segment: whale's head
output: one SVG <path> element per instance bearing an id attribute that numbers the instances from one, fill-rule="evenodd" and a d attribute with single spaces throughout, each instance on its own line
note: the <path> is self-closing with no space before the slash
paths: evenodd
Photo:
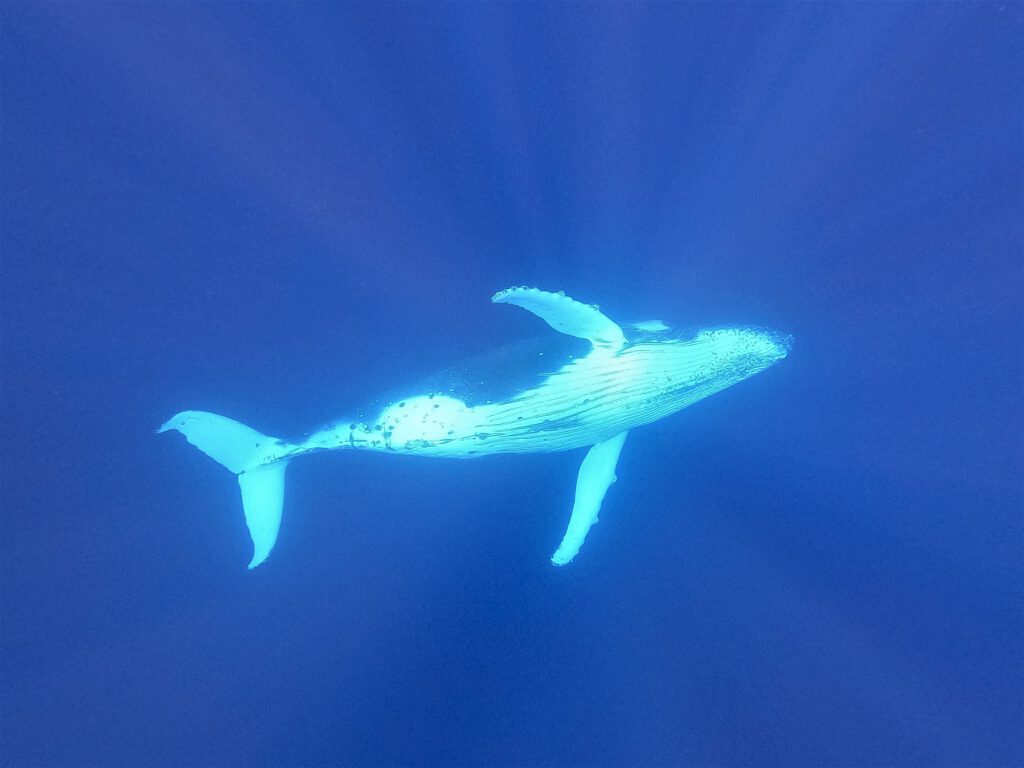
<path id="1" fill-rule="evenodd" d="M 672 340 L 667 344 L 669 357 L 651 368 L 664 373 L 662 387 L 687 402 L 694 402 L 760 372 L 786 357 L 792 345 L 792 337 L 766 328 L 745 326 L 703 329 L 690 337 Z"/>
<path id="2" fill-rule="evenodd" d="M 791 335 L 780 333 L 774 330 L 760 327 L 742 327 L 729 330 L 734 334 L 737 342 L 736 352 L 747 358 L 748 362 L 762 361 L 769 365 L 786 357 L 792 347 L 793 339 Z"/>
<path id="3" fill-rule="evenodd" d="M 792 346 L 792 337 L 770 329 L 750 326 L 706 329 L 699 331 L 691 339 L 683 341 L 684 346 L 690 347 L 699 359 L 705 360 L 714 367 L 730 368 L 735 367 L 752 372 L 756 372 L 786 357 Z"/>

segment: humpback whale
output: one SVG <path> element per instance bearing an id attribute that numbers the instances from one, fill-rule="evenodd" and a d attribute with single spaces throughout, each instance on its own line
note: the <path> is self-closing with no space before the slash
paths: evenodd
<path id="1" fill-rule="evenodd" d="M 178 431 L 193 445 L 237 475 L 245 520 L 254 546 L 250 570 L 265 561 L 277 541 L 282 515 L 286 469 L 292 458 L 320 451 L 355 449 L 434 457 L 467 458 L 496 454 L 549 452 L 588 447 L 578 473 L 574 504 L 564 538 L 550 560 L 557 566 L 567 565 L 577 555 L 598 514 L 608 488 L 615 480 L 616 464 L 629 431 L 665 417 L 769 367 L 786 356 L 792 339 L 772 331 L 751 327 L 721 327 L 680 335 L 657 320 L 621 326 L 602 313 L 598 306 L 579 302 L 563 294 L 523 286 L 506 289 L 492 296 L 493 303 L 520 306 L 581 345 L 584 353 L 545 363 L 550 367 L 520 388 L 498 400 L 474 399 L 438 386 L 387 402 L 374 418 L 336 420 L 297 443 L 268 436 L 219 414 L 192 410 L 175 414 L 157 432 Z"/>

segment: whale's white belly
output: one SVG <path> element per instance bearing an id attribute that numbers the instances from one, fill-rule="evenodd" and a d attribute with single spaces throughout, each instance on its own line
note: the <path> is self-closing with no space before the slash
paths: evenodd
<path id="1" fill-rule="evenodd" d="M 593 445 L 621 432 L 661 419 L 764 369 L 779 358 L 779 343 L 773 335 L 738 328 L 705 331 L 688 340 L 673 339 L 636 343 L 615 351 L 598 349 L 544 377 L 536 387 L 528 388 L 505 401 L 471 406 L 455 398 L 437 393 L 405 398 L 386 407 L 375 421 L 334 426 L 312 437 L 305 446 L 309 449 L 356 448 L 428 456 L 465 458 L 502 453 L 552 452 Z"/>

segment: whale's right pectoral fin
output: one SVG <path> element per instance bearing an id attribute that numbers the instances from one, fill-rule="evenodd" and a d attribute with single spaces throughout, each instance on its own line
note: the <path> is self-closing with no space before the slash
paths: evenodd
<path id="1" fill-rule="evenodd" d="M 562 292 L 554 293 L 535 288 L 513 287 L 499 292 L 492 297 L 492 302 L 511 304 L 524 308 L 541 318 L 557 331 L 591 341 L 595 347 L 617 350 L 626 343 L 622 328 L 602 313 L 596 305 L 588 305 L 570 298 Z"/>
<path id="2" fill-rule="evenodd" d="M 609 487 L 616 480 L 615 468 L 628 431 L 624 431 L 607 440 L 593 445 L 582 462 L 578 477 L 574 505 L 567 530 L 559 547 L 552 557 L 552 564 L 559 566 L 565 565 L 572 561 L 580 549 L 590 528 L 597 522 L 601 504 Z"/>

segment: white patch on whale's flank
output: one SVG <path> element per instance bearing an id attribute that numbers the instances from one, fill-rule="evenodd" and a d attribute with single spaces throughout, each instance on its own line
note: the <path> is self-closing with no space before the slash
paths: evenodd
<path id="1" fill-rule="evenodd" d="M 475 423 L 473 411 L 460 400 L 442 395 L 427 395 L 407 398 L 391 405 L 381 413 L 380 420 L 389 436 L 393 447 L 414 446 L 418 444 L 433 444 L 473 432 Z"/>
<path id="2" fill-rule="evenodd" d="M 788 354 L 790 339 L 756 328 L 723 328 L 704 330 L 687 339 L 673 338 L 661 321 L 646 321 L 628 326 L 642 333 L 629 344 L 621 328 L 595 306 L 576 301 L 564 295 L 521 286 L 496 293 L 492 301 L 526 308 L 559 332 L 590 341 L 589 351 L 537 377 L 535 382 L 499 401 L 479 400 L 472 405 L 433 389 L 391 402 L 374 421 L 341 421 L 325 427 L 298 444 L 272 438 L 225 417 L 201 411 L 185 411 L 169 419 L 158 431 L 174 430 L 238 476 L 246 521 L 255 547 L 250 569 L 265 560 L 277 539 L 283 505 L 285 466 L 296 456 L 325 450 L 360 449 L 456 458 L 505 453 L 537 453 L 589 447 L 577 478 L 576 499 L 566 534 L 551 562 L 564 566 L 577 554 L 615 477 L 615 468 L 626 435 L 630 430 L 665 417 L 769 367 Z"/>

